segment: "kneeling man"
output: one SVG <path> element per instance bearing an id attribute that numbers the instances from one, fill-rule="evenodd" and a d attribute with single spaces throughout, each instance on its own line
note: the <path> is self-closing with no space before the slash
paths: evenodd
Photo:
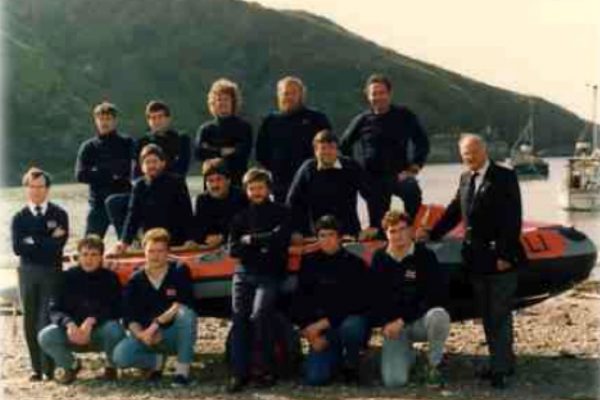
<path id="1" fill-rule="evenodd" d="M 434 253 L 423 245 L 414 243 L 410 217 L 406 214 L 395 211 L 388 211 L 383 218 L 382 226 L 388 241 L 387 246 L 377 251 L 373 257 L 371 269 L 377 301 L 372 310 L 375 325 L 382 325 L 384 339 L 381 362 L 381 374 L 385 386 L 401 386 L 407 383 L 410 370 L 416 360 L 413 342 L 428 342 L 427 372 L 425 378 L 427 385 L 440 387 L 444 382 L 438 368 L 443 355 L 444 347 L 450 329 L 450 316 L 443 307 L 446 301 L 448 285 L 448 275 L 441 270 Z"/>
<path id="2" fill-rule="evenodd" d="M 339 369 L 348 383 L 358 383 L 360 354 L 368 339 L 368 325 L 365 313 L 369 290 L 366 265 L 363 260 L 342 248 L 340 227 L 333 216 L 327 215 L 320 218 L 316 225 L 316 230 L 321 250 L 303 256 L 298 279 L 298 289 L 293 308 L 295 318 L 301 329 L 301 335 L 309 341 L 310 348 L 305 367 L 305 382 L 309 385 L 322 385 L 328 383 Z"/>
<path id="3" fill-rule="evenodd" d="M 145 233 L 143 240 L 143 245 L 146 262 L 143 268 L 134 273 L 125 287 L 123 299 L 124 323 L 128 330 L 128 335 L 114 350 L 114 362 L 121 368 L 135 367 L 145 369 L 148 380 L 158 382 L 162 376 L 164 354 L 177 354 L 177 360 L 173 386 L 188 386 L 190 366 L 193 359 L 196 336 L 196 314 L 193 308 L 193 290 L 189 267 L 168 261 L 170 234 L 164 228 L 154 228 Z"/>
<path id="4" fill-rule="evenodd" d="M 55 380 L 66 385 L 72 382 L 80 368 L 80 364 L 72 352 L 105 351 L 107 360 L 103 378 L 110 380 L 117 379 L 117 371 L 114 366 L 112 358 L 112 351 L 124 336 L 124 331 L 118 320 L 121 315 L 120 311 L 121 289 L 116 273 L 102 267 L 104 246 L 101 237 L 94 235 L 90 235 L 78 242 L 79 266 L 63 271 L 57 296 L 50 301 L 50 318 L 52 323 L 38 333 L 38 340 L 43 351 L 51 357 L 59 369 L 55 375 Z"/>

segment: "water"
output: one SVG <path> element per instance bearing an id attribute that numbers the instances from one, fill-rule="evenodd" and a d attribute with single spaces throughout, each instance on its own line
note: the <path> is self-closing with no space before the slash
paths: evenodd
<path id="1" fill-rule="evenodd" d="M 600 213 L 578 212 L 568 212 L 561 209 L 558 204 L 558 198 L 565 160 L 561 158 L 552 158 L 548 160 L 550 164 L 550 176 L 548 180 L 532 181 L 521 182 L 524 218 L 527 220 L 549 222 L 573 226 L 587 234 L 594 242 L 599 243 L 600 235 Z M 462 168 L 460 164 L 427 165 L 419 177 L 425 203 L 437 203 L 445 205 L 452 199 L 457 188 L 459 175 Z M 66 208 L 69 213 L 71 224 L 71 236 L 67 246 L 67 251 L 72 251 L 77 241 L 83 234 L 87 204 L 87 186 L 78 184 L 53 185 L 51 196 L 52 200 Z M 10 221 L 13 214 L 23 206 L 23 195 L 22 188 L 0 189 L 0 200 L 3 206 L 0 215 L 0 225 L 5 227 L 0 233 L 0 267 L 16 266 L 16 259 L 12 254 L 12 250 L 10 242 Z M 195 177 L 188 180 L 192 197 L 201 191 L 201 178 Z M 116 241 L 112 229 L 106 239 L 109 246 Z M 360 210 L 364 216 L 365 209 L 361 205 Z M 595 270 L 600 272 L 600 267 Z"/>

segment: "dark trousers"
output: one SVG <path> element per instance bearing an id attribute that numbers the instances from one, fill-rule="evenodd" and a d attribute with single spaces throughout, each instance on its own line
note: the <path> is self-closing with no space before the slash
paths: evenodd
<path id="1" fill-rule="evenodd" d="M 396 176 L 392 175 L 385 175 L 369 174 L 369 181 L 375 193 L 380 195 L 380 206 L 379 210 L 374 217 L 375 223 L 379 224 L 385 214 L 390 208 L 392 194 L 400 197 L 404 203 L 405 210 L 411 218 L 415 217 L 422 202 L 422 193 L 417 181 L 415 178 L 407 178 L 399 182 Z"/>
<path id="2" fill-rule="evenodd" d="M 130 198 L 130 193 L 120 193 L 108 196 L 105 202 L 105 207 L 109 219 L 111 224 L 115 227 L 115 230 L 119 239 L 122 239 L 125 222 L 127 215 Z"/>
<path id="3" fill-rule="evenodd" d="M 471 275 L 471 281 L 474 293 L 474 299 L 479 315 L 482 319 L 486 339 L 490 355 L 490 369 L 492 373 L 506 373 L 514 367 L 513 336 L 513 326 L 512 311 L 517 285 L 518 274 L 513 272 L 499 274 L 483 275 Z"/>
<path id="4" fill-rule="evenodd" d="M 94 234 L 104 238 L 108 229 L 110 225 L 110 221 L 108 215 L 105 204 L 104 199 L 100 200 L 93 200 L 89 202 L 89 207 L 87 216 L 86 220 L 86 224 L 85 235 Z"/>
<path id="5" fill-rule="evenodd" d="M 18 268 L 19 284 L 19 288 L 23 313 L 24 329 L 25 337 L 30 356 L 31 364 L 34 373 L 40 374 L 43 373 L 49 376 L 53 375 L 54 365 L 52 361 L 41 349 L 37 339 L 39 331 L 49 324 L 49 300 L 55 293 L 59 277 L 59 273 L 53 270 L 40 268 Z"/>
<path id="6" fill-rule="evenodd" d="M 236 273 L 233 278 L 232 287 L 232 307 L 233 315 L 231 355 L 234 375 L 241 378 L 248 378 L 250 363 L 255 338 L 261 342 L 260 363 L 265 369 L 264 373 L 274 374 L 274 325 L 275 305 L 278 295 L 280 278 L 265 277 L 244 273 Z"/>

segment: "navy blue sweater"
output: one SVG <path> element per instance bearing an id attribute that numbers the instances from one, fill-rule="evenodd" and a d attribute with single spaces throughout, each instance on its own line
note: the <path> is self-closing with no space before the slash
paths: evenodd
<path id="1" fill-rule="evenodd" d="M 417 164 L 422 166 L 425 162 L 429 152 L 429 141 L 415 114 L 407 108 L 392 105 L 389 111 L 383 114 L 376 114 L 371 110 L 365 111 L 353 119 L 342 136 L 341 148 L 345 155 L 352 156 L 370 174 L 394 175 L 404 170 L 411 164 Z M 413 154 L 409 154 L 409 142 L 414 146 Z"/>
<path id="2" fill-rule="evenodd" d="M 128 192 L 131 188 L 130 180 L 133 166 L 134 148 L 134 142 L 131 138 L 122 136 L 115 132 L 105 135 L 98 135 L 83 142 L 79 149 L 75 169 L 75 179 L 79 182 L 89 184 L 90 202 L 101 204 L 111 194 Z"/>
<path id="3" fill-rule="evenodd" d="M 138 179 L 134 184 L 122 237 L 125 243 L 131 243 L 140 227 L 144 232 L 152 228 L 159 227 L 167 229 L 171 235 L 172 244 L 177 245 L 183 244 L 187 240 L 193 237 L 191 221 L 193 216 L 190 197 L 186 183 L 180 176 L 168 173 L 163 173 L 151 181 L 147 181 L 144 177 Z"/>
<path id="4" fill-rule="evenodd" d="M 191 141 L 189 135 L 181 134 L 174 130 L 170 129 L 163 133 L 165 134 L 160 134 L 148 132 L 141 138 L 137 141 L 135 158 L 136 166 L 134 174 L 134 178 L 141 176 L 142 173 L 139 164 L 139 155 L 144 146 L 151 144 L 156 144 L 164 151 L 166 158 L 166 164 L 165 171 L 185 177 L 188 173 L 191 157 Z"/>
<path id="5" fill-rule="evenodd" d="M 298 171 L 290 188 L 286 201 L 293 213 L 293 229 L 307 235 L 314 234 L 314 224 L 321 216 L 329 214 L 334 215 L 340 224 L 342 232 L 346 234 L 357 235 L 361 229 L 357 209 L 357 193 L 361 195 L 366 201 L 368 206 L 371 226 L 377 226 L 379 221 L 373 221 L 373 216 L 380 198 L 373 191 L 365 173 L 356 162 L 346 157 L 338 157 L 342 168 L 331 168 L 319 170 L 316 159 L 307 160 Z"/>
<path id="6" fill-rule="evenodd" d="M 218 234 L 223 235 L 226 240 L 229 236 L 231 221 L 235 215 L 247 207 L 248 203 L 247 197 L 237 187 L 231 187 L 228 196 L 222 199 L 215 198 L 207 192 L 202 193 L 196 197 L 193 227 L 195 233 L 194 238 L 198 243 L 203 243 L 209 234 Z"/>
<path id="7" fill-rule="evenodd" d="M 241 266 L 236 271 L 260 275 L 282 276 L 286 270 L 288 259 L 288 249 L 291 233 L 290 229 L 291 217 L 288 208 L 283 205 L 268 200 L 259 205 L 251 204 L 235 216 L 231 224 L 230 243 L 230 256 L 241 259 Z M 242 243 L 241 238 L 245 235 L 251 235 L 251 244 Z"/>
<path id="8" fill-rule="evenodd" d="M 371 271 L 375 295 L 371 310 L 372 322 L 375 325 L 382 325 L 400 318 L 406 323 L 410 323 L 420 318 L 431 308 L 438 306 L 446 307 L 449 288 L 449 276 L 448 271 L 442 270 L 434 253 L 423 245 L 417 243 L 413 254 L 407 256 L 399 262 L 395 260 L 387 253 L 386 248 L 380 249 L 374 253 L 371 265 Z"/>
<path id="9" fill-rule="evenodd" d="M 313 150 L 312 141 L 316 133 L 324 129 L 331 129 L 331 125 L 325 114 L 308 108 L 304 107 L 291 113 L 285 113 L 277 112 L 269 114 L 263 121 L 257 136 L 256 153 L 256 160 L 273 173 L 274 184 L 285 188 L 286 192 L 288 187 L 292 180 L 294 175 L 303 162 L 313 156 Z"/>
<path id="10" fill-rule="evenodd" d="M 153 320 L 169 309 L 174 302 L 182 304 L 194 309 L 193 285 L 189 269 L 185 264 L 177 264 L 171 261 L 168 266 L 168 270 L 160 287 L 157 289 L 153 286 L 143 268 L 138 270 L 133 274 L 123 290 L 123 322 L 125 327 L 128 328 L 130 323 L 135 322 L 139 323 L 144 329 L 151 324 Z"/>
<path id="11" fill-rule="evenodd" d="M 109 320 L 118 320 L 121 316 L 121 287 L 117 275 L 108 269 L 100 268 L 92 272 L 87 272 L 79 266 L 61 272 L 60 286 L 57 294 L 50 302 L 50 318 L 52 323 L 65 327 L 70 322 L 80 325 L 88 317 L 94 317 L 97 322 L 97 326 Z"/>
<path id="12" fill-rule="evenodd" d="M 293 300 L 292 312 L 294 319 L 302 328 L 323 318 L 327 318 L 333 327 L 339 326 L 347 316 L 366 312 L 371 289 L 366 263 L 360 258 L 343 249 L 332 255 L 319 251 L 302 256 L 301 269 L 298 274 L 298 287 Z"/>
<path id="13" fill-rule="evenodd" d="M 251 125 L 243 119 L 237 116 L 231 116 L 222 118 L 216 118 L 201 125 L 198 129 L 195 140 L 194 147 L 194 152 L 197 160 L 202 162 L 208 159 L 217 158 L 223 158 L 229 171 L 232 175 L 233 181 L 239 184 L 243 175 L 247 169 L 247 165 L 251 150 L 253 138 Z M 224 148 L 234 148 L 235 152 L 227 156 L 222 156 L 220 151 Z"/>
<path id="14" fill-rule="evenodd" d="M 62 270 L 62 261 L 63 249 L 67 241 L 69 233 L 69 223 L 67 213 L 59 206 L 49 201 L 46 213 L 41 217 L 35 217 L 31 212 L 28 207 L 25 207 L 14 215 L 11 226 L 11 230 L 12 242 L 14 253 L 20 257 L 20 264 L 21 268 L 41 268 L 49 270 Z M 66 231 L 65 235 L 59 238 L 53 238 L 52 233 L 59 227 Z"/>

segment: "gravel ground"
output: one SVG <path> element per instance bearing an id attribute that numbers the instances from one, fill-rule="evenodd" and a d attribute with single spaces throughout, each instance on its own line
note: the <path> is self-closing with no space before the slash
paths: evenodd
<path id="1" fill-rule="evenodd" d="M 442 390 L 429 389 L 416 385 L 401 389 L 387 390 L 378 385 L 375 370 L 381 338 L 377 332 L 373 337 L 365 368 L 368 376 L 374 376 L 368 385 L 356 388 L 337 384 L 317 389 L 304 387 L 295 382 L 284 382 L 269 390 L 250 390 L 235 396 L 224 394 L 221 388 L 227 376 L 223 359 L 224 339 L 229 325 L 229 321 L 212 318 L 202 318 L 199 323 L 199 336 L 197 344 L 197 357 L 193 367 L 194 385 L 185 389 L 170 389 L 167 383 L 153 388 L 141 380 L 134 370 L 125 371 L 117 383 L 104 383 L 96 377 L 102 372 L 102 358 L 94 353 L 81 355 L 84 367 L 76 383 L 65 387 L 52 382 L 30 383 L 27 379 L 29 372 L 20 318 L 0 317 L 0 392 L 5 399 L 114 399 L 188 399 L 247 398 L 277 400 L 322 398 L 365 399 L 371 398 L 384 399 L 542 399 L 597 399 L 600 393 L 598 382 L 600 347 L 600 283 L 587 281 L 574 290 L 518 313 L 515 322 L 515 342 L 518 358 L 517 375 L 511 382 L 509 389 L 499 392 L 474 378 L 474 368 L 485 360 L 486 348 L 481 327 L 475 320 L 453 324 L 447 347 L 445 370 L 449 384 Z M 172 374 L 172 364 L 167 364 L 167 375 Z"/>

